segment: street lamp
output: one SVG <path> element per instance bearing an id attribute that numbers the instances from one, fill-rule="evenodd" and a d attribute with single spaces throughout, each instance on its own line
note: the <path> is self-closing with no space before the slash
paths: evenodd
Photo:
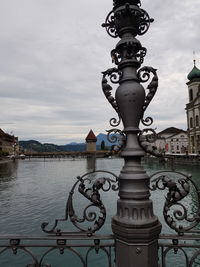
<path id="1" fill-rule="evenodd" d="M 145 155 L 140 141 L 141 131 L 139 128 L 140 121 L 146 126 L 150 126 L 153 121 L 150 117 L 145 118 L 144 113 L 156 92 L 158 85 L 158 79 L 155 68 L 149 67 L 143 67 L 139 69 L 143 61 L 146 54 L 146 49 L 135 36 L 145 34 L 148 30 L 151 22 L 153 22 L 146 11 L 141 8 L 141 4 L 139 0 L 114 0 L 112 11 L 108 15 L 103 26 L 111 37 L 120 39 L 116 46 L 111 52 L 112 61 L 116 64 L 116 68 L 111 68 L 103 72 L 102 87 L 104 93 L 107 99 L 117 113 L 119 119 L 111 119 L 111 125 L 115 127 L 112 131 L 121 133 L 116 128 L 122 120 L 124 128 L 122 132 L 125 142 L 120 154 L 124 159 L 125 163 L 119 176 L 119 198 L 117 202 L 117 213 L 112 219 L 112 228 L 116 241 L 116 261 L 117 267 L 131 267 L 135 266 L 140 267 L 154 267 L 158 266 L 158 237 L 161 230 L 161 225 L 154 214 L 152 202 L 149 198 L 150 194 L 149 189 L 149 177 L 146 173 L 141 165 L 141 158 Z M 141 83 L 149 80 L 151 73 L 153 77 L 147 88 L 148 92 L 146 93 Z M 112 88 L 108 81 L 109 77 L 111 82 L 119 84 L 115 94 L 112 94 Z"/>

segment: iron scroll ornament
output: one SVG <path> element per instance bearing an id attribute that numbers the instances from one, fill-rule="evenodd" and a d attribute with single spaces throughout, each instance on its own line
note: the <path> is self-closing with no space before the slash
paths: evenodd
<path id="1" fill-rule="evenodd" d="M 124 3 L 124 7 L 122 8 L 121 9 L 122 3 L 117 3 L 113 5 L 115 6 L 115 8 L 109 12 L 109 13 L 106 18 L 104 23 L 102 25 L 106 30 L 109 36 L 116 38 L 121 35 L 120 34 L 120 30 L 116 27 L 116 21 L 123 18 L 130 17 L 133 23 L 132 26 L 134 30 L 134 34 L 137 35 L 144 35 L 148 30 L 150 26 L 150 25 L 154 20 L 155 19 L 149 17 L 148 13 L 143 9 L 140 8 L 137 4 L 138 3 L 134 4 Z"/>
<path id="2" fill-rule="evenodd" d="M 154 144 L 157 139 L 157 134 L 154 129 L 150 128 L 146 128 L 142 130 L 141 130 L 138 135 L 138 141 L 143 150 L 147 153 L 151 154 L 152 156 L 165 158 L 166 156 L 162 153 L 158 151 L 155 147 L 151 146 L 151 144 Z"/>
<path id="3" fill-rule="evenodd" d="M 147 82 L 150 78 L 152 72 L 153 76 L 151 81 L 147 87 L 148 92 L 149 91 L 145 98 L 145 101 L 143 107 L 143 114 L 147 108 L 152 100 L 157 90 L 158 86 L 158 77 L 156 71 L 157 71 L 155 68 L 147 66 L 143 66 L 138 72 L 138 77 L 141 83 L 142 82 Z M 144 114 L 142 120 L 142 122 L 145 126 L 149 126 L 153 123 L 153 119 L 150 117 L 148 117 L 144 119 Z"/>
<path id="4" fill-rule="evenodd" d="M 115 84 L 119 83 L 119 82 L 121 79 L 122 74 L 121 71 L 118 70 L 118 68 L 110 68 L 105 71 L 101 73 L 103 74 L 102 81 L 102 89 L 105 96 L 108 101 L 117 113 L 118 115 L 118 120 L 115 118 L 111 118 L 110 121 L 110 125 L 113 127 L 115 127 L 119 125 L 121 121 L 121 118 L 119 113 L 119 109 L 116 101 L 112 94 L 112 92 L 113 88 L 108 83 L 108 81 L 106 77 L 107 76 L 109 77 L 111 82 Z"/>
<path id="5" fill-rule="evenodd" d="M 115 144 L 111 148 L 111 155 L 112 153 L 113 152 L 120 152 L 118 151 L 122 150 L 126 143 L 126 136 L 124 132 L 119 129 L 114 128 L 110 130 L 107 130 L 107 139 L 110 143 Z M 118 144 L 116 144 L 114 143 L 118 142 Z"/>
<path id="6" fill-rule="evenodd" d="M 163 209 L 163 214 L 165 221 L 170 228 L 174 230 L 181 235 L 188 232 L 188 233 L 199 224 L 200 220 L 200 192 L 197 186 L 192 179 L 192 177 L 179 172 L 169 171 L 163 171 L 153 174 L 150 178 L 151 181 L 150 186 L 150 190 L 154 191 L 158 189 L 161 190 L 167 190 L 167 194 L 165 197 L 165 201 Z M 191 207 L 188 202 L 193 200 L 194 196 L 196 199 L 196 204 L 197 204 L 195 209 Z"/>
<path id="7" fill-rule="evenodd" d="M 118 36 L 115 26 L 114 15 L 113 11 L 114 10 L 110 11 L 106 18 L 105 23 L 102 24 L 102 27 L 105 27 L 108 34 L 110 36 L 114 38 L 117 38 Z"/>
<path id="8" fill-rule="evenodd" d="M 135 56 L 140 63 L 141 64 L 143 63 L 144 59 L 145 55 L 146 57 L 147 49 L 144 47 L 140 47 L 138 53 L 134 55 L 132 50 L 135 45 L 135 43 L 130 41 L 123 47 L 126 47 L 126 54 L 124 56 L 125 59 L 131 59 Z M 120 51 L 116 48 L 112 50 L 111 53 L 112 62 L 116 64 L 118 66 L 121 61 L 122 56 Z"/>
<path id="9" fill-rule="evenodd" d="M 65 231 L 61 231 L 61 229 L 57 228 L 59 222 L 65 222 L 69 221 L 80 231 L 76 232 L 73 232 L 73 234 L 77 233 L 80 234 L 80 232 L 87 234 L 89 236 L 97 231 L 104 225 L 106 218 L 106 209 L 103 203 L 101 198 L 100 191 L 108 192 L 109 190 L 118 191 L 118 177 L 114 173 L 107 171 L 100 170 L 98 171 L 90 172 L 78 177 L 69 194 L 66 206 L 65 215 L 64 219 L 56 219 L 52 228 L 47 230 L 49 223 L 44 221 L 41 226 L 42 230 L 46 233 L 50 233 L 60 235 L 70 233 Z M 90 202 L 84 209 L 82 213 L 82 217 L 80 217 L 76 214 L 75 209 L 73 204 L 74 196 L 76 191 L 86 198 Z M 103 174 L 103 177 L 98 178 L 94 179 L 94 176 L 98 174 Z M 97 211 L 89 210 L 93 208 L 97 209 Z M 109 177 L 104 177 L 106 173 Z M 90 226 L 87 226 L 89 222 Z M 99 215 L 98 217 L 97 212 Z"/>

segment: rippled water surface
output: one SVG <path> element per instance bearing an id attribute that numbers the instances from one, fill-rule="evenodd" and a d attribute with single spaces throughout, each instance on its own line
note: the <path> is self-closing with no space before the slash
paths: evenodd
<path id="1" fill-rule="evenodd" d="M 52 160 L 32 159 L 30 160 L 18 161 L 7 164 L 0 164 L 0 230 L 1 234 L 38 234 L 42 234 L 40 226 L 43 221 L 48 221 L 52 226 L 55 218 L 64 218 L 65 206 L 68 194 L 72 186 L 76 180 L 76 177 L 85 173 L 93 170 L 94 166 L 92 160 L 80 159 L 71 160 L 71 159 L 60 160 L 56 159 Z M 110 218 L 115 214 L 116 208 L 117 192 L 105 192 L 104 202 L 107 209 L 107 221 L 103 232 L 110 233 Z M 115 159 L 96 159 L 96 169 L 111 171 L 118 175 L 122 167 L 123 163 L 122 159 L 117 158 Z M 162 193 L 156 191 L 151 195 L 154 202 L 154 210 L 163 224 L 162 211 L 164 197 Z M 176 166 L 176 170 L 192 174 L 195 181 L 200 187 L 200 166 Z M 145 168 L 149 174 L 162 169 L 169 169 L 169 166 L 161 165 L 157 163 L 144 163 Z M 21 267 L 26 265 L 20 264 L 10 265 L 4 257 L 2 267 Z M 195 205 L 195 199 L 191 199 L 186 204 L 191 205 Z M 79 202 L 75 206 L 81 209 L 84 202 Z M 165 225 L 162 232 L 171 231 Z M 63 267 L 62 263 L 57 263 L 54 267 Z"/>

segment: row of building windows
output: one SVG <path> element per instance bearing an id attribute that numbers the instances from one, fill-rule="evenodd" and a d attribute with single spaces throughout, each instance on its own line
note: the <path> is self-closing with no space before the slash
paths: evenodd
<path id="1" fill-rule="evenodd" d="M 195 123 L 193 123 L 193 119 L 194 118 L 190 117 L 190 128 L 192 128 L 196 126 L 197 128 L 199 125 L 199 117 L 197 114 L 195 117 Z"/>

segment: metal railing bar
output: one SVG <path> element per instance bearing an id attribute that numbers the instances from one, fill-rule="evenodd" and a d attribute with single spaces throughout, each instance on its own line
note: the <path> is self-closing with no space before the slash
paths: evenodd
<path id="1" fill-rule="evenodd" d="M 83 235 L 79 234 L 81 235 L 63 235 L 59 236 L 53 235 L 35 236 L 17 235 L 0 235 L 0 240 L 16 239 L 25 240 L 62 240 L 62 239 L 69 240 L 93 240 L 97 239 L 104 240 L 114 240 L 114 239 L 113 235 L 95 235 L 88 237 L 87 235 Z"/>

